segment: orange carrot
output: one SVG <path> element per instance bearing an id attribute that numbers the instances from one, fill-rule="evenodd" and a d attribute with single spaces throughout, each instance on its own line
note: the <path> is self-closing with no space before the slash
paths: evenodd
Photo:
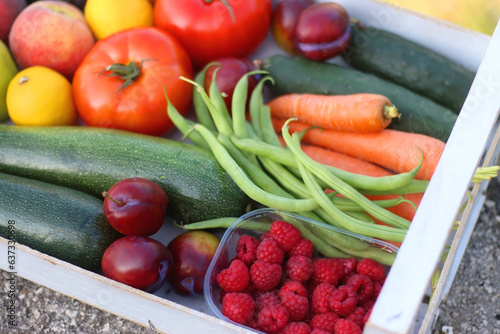
<path id="1" fill-rule="evenodd" d="M 306 154 L 314 160 L 324 164 L 332 166 L 342 170 L 348 171 L 354 173 L 372 176 L 384 176 L 394 174 L 389 171 L 381 167 L 366 161 L 362 160 L 340 153 L 323 148 L 311 145 L 302 145 L 301 148 Z"/>
<path id="2" fill-rule="evenodd" d="M 312 145 L 306 145 L 302 144 L 301 148 L 309 157 L 318 162 L 350 172 L 369 176 L 378 177 L 386 176 L 394 174 L 386 169 L 366 161 L 351 157 L 347 155 Z M 390 211 L 410 221 L 412 221 L 416 212 L 415 207 L 405 201 L 395 206 L 387 208 Z M 411 193 L 405 195 L 404 198 L 412 203 L 418 208 L 424 193 Z M 370 195 L 366 197 L 372 200 L 394 199 L 402 196 L 400 195 Z M 279 138 L 282 144 L 285 145 L 284 141 L 280 136 Z"/>
<path id="3" fill-rule="evenodd" d="M 409 172 L 420 163 L 421 157 L 420 149 L 423 154 L 423 162 L 421 168 L 416 176 L 417 179 L 430 180 L 434 172 L 445 146 L 443 141 L 425 135 L 388 129 L 373 133 L 357 133 L 318 129 L 304 123 L 295 121 L 288 123 L 290 132 L 298 132 L 309 129 L 301 139 L 305 143 L 320 146 L 331 150 L 374 163 L 397 173 Z M 285 122 L 284 119 L 273 118 L 273 125 L 275 130 L 281 133 L 282 127 Z"/>
<path id="4" fill-rule="evenodd" d="M 392 105 L 389 99 L 385 96 L 376 94 L 360 93 L 361 94 L 340 95 L 298 94 L 288 94 L 280 96 L 272 100 L 268 104 L 272 116 L 278 118 L 297 118 L 299 121 L 329 129 L 340 131 L 361 132 L 372 132 L 379 131 L 387 127 L 395 117 L 400 117 L 396 107 Z"/>

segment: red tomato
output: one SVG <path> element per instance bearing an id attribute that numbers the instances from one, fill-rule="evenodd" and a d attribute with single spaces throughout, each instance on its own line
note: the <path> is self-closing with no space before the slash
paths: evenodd
<path id="1" fill-rule="evenodd" d="M 85 123 L 89 126 L 114 128 L 151 135 L 164 135 L 174 127 L 166 112 L 166 101 L 164 87 L 171 102 L 183 116 L 189 110 L 192 100 L 192 85 L 180 79 L 181 76 L 193 79 L 192 64 L 186 51 L 172 35 L 155 27 L 135 28 L 117 33 L 97 42 L 78 67 L 73 80 L 73 95 L 78 112 Z M 130 65 L 126 69 L 139 68 L 139 74 L 129 85 L 124 87 L 125 80 L 112 71 L 106 70 L 108 66 L 115 64 Z"/>
<path id="2" fill-rule="evenodd" d="M 212 1 L 208 0 L 157 0 L 154 9 L 154 25 L 171 33 L 177 38 L 187 51 L 196 68 L 200 68 L 209 62 L 219 58 L 229 57 L 246 58 L 259 47 L 267 36 L 270 29 L 272 9 L 272 0 L 226 0 L 234 16 L 234 21 L 229 10 L 221 0 Z"/>

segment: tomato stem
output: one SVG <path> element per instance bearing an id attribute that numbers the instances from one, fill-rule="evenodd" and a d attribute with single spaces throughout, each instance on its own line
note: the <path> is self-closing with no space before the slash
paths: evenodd
<path id="1" fill-rule="evenodd" d="M 126 65 L 119 63 L 115 63 L 111 65 L 105 66 L 107 67 L 100 72 L 99 71 L 99 75 L 104 75 L 109 77 L 118 76 L 125 81 L 115 94 L 116 94 L 126 87 L 132 84 L 134 80 L 135 80 L 139 77 L 144 60 L 145 61 L 156 60 L 154 59 L 143 59 L 138 65 L 137 62 L 133 61 Z"/>
<path id="2" fill-rule="evenodd" d="M 232 9 L 227 0 L 220 0 L 228 10 L 230 14 L 233 24 L 235 21 L 234 13 L 233 13 Z M 206 4 L 211 3 L 215 0 L 204 0 Z"/>

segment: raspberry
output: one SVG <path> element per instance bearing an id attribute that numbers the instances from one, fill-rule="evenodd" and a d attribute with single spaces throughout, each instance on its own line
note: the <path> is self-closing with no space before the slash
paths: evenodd
<path id="1" fill-rule="evenodd" d="M 222 304 L 222 313 L 227 317 L 233 321 L 237 323 L 245 325 L 251 320 L 254 310 L 255 306 L 255 302 L 249 294 L 243 293 L 227 293 L 224 297 Z"/>
<path id="2" fill-rule="evenodd" d="M 305 256 L 309 258 L 312 258 L 314 251 L 314 246 L 312 242 L 309 239 L 301 238 L 297 244 L 291 248 L 288 252 L 289 257 L 296 255 L 301 255 Z"/>
<path id="3" fill-rule="evenodd" d="M 295 294 L 300 295 L 298 296 L 308 297 L 308 292 L 305 286 L 299 282 L 297 281 L 288 281 L 283 284 L 279 290 L 278 295 L 282 296 L 279 294 L 287 292 L 292 292 Z"/>
<path id="4" fill-rule="evenodd" d="M 360 260 L 356 268 L 356 272 L 359 274 L 364 275 L 371 279 L 373 281 L 382 280 L 385 276 L 385 269 L 382 264 L 379 263 L 372 259 L 368 258 L 363 258 L 365 259 Z"/>
<path id="5" fill-rule="evenodd" d="M 267 291 L 274 289 L 278 284 L 281 280 L 282 272 L 282 268 L 279 264 L 275 264 L 260 260 L 256 260 L 250 268 L 250 276 L 252 281 L 257 289 Z"/>
<path id="6" fill-rule="evenodd" d="M 294 321 L 301 321 L 305 318 L 309 311 L 309 307 L 308 294 L 307 290 L 300 282 L 294 281 L 289 281 L 284 284 L 280 289 L 278 293 L 282 305 L 286 307 L 289 315 L 289 320 Z"/>
<path id="7" fill-rule="evenodd" d="M 364 320 L 363 320 L 366 313 L 366 310 L 362 307 L 356 307 L 352 313 L 350 313 L 346 319 L 350 320 L 357 324 L 360 329 L 363 329 L 365 324 Z"/>
<path id="8" fill-rule="evenodd" d="M 332 334 L 329 332 L 321 329 L 315 328 L 316 329 L 311 329 L 313 330 L 309 333 L 312 334 Z"/>
<path id="9" fill-rule="evenodd" d="M 304 322 L 295 322 L 291 321 L 278 333 L 283 334 L 310 334 L 311 330 L 310 326 L 306 323 Z"/>
<path id="10" fill-rule="evenodd" d="M 279 304 L 280 300 L 278 296 L 278 291 L 276 290 L 272 290 L 274 291 L 263 291 L 265 292 L 260 291 L 255 294 L 255 296 L 256 310 L 259 311 L 265 307 L 274 304 Z"/>
<path id="11" fill-rule="evenodd" d="M 356 293 L 358 304 L 361 304 L 370 299 L 373 294 L 374 289 L 373 282 L 366 276 L 358 274 L 354 274 L 345 284 L 352 286 L 356 291 Z"/>
<path id="12" fill-rule="evenodd" d="M 293 248 L 301 239 L 301 233 L 299 229 L 293 225 L 289 223 L 278 220 L 275 220 L 271 225 L 270 231 L 272 236 L 277 242 L 280 247 L 286 252 Z"/>
<path id="13" fill-rule="evenodd" d="M 313 312 L 317 314 L 330 312 L 330 304 L 329 300 L 331 296 L 336 290 L 335 286 L 329 283 L 321 283 L 314 289 L 311 298 L 311 305 Z"/>
<path id="14" fill-rule="evenodd" d="M 267 333 L 276 333 L 282 329 L 287 325 L 288 321 L 288 315 L 287 311 L 285 307 L 279 304 L 274 304 L 264 308 L 258 313 L 257 318 L 259 328 Z"/>
<path id="15" fill-rule="evenodd" d="M 309 302 L 307 297 L 301 296 L 296 294 L 292 292 L 283 292 L 285 293 L 280 293 L 280 297 L 281 303 L 287 310 L 289 317 L 289 321 L 300 321 L 304 320 L 307 315 L 309 311 Z"/>
<path id="16" fill-rule="evenodd" d="M 339 319 L 336 323 L 334 327 L 334 333 L 337 334 L 362 334 L 362 332 L 358 325 L 352 321 L 347 319 Z"/>
<path id="17" fill-rule="evenodd" d="M 381 291 L 383 286 L 383 281 L 379 280 L 375 281 L 373 281 L 374 290 L 372 296 L 373 299 L 377 299 L 377 298 Z"/>
<path id="18" fill-rule="evenodd" d="M 250 265 L 256 260 L 256 251 L 259 241 L 255 238 L 251 236 L 247 235 L 242 235 L 237 242 L 236 251 L 237 253 L 236 258 L 242 260 L 245 264 Z"/>
<path id="19" fill-rule="evenodd" d="M 366 313 L 363 318 L 363 322 L 365 325 L 368 320 L 371 314 L 372 310 L 372 308 L 368 309 L 367 309 Z"/>
<path id="20" fill-rule="evenodd" d="M 342 317 L 347 317 L 355 309 L 357 304 L 356 293 L 355 289 L 351 286 L 343 285 L 338 287 L 336 291 L 330 296 L 329 303 L 330 309 Z"/>
<path id="21" fill-rule="evenodd" d="M 344 273 L 344 264 L 343 259 L 337 258 L 320 258 L 313 261 L 314 267 L 314 271 L 313 278 L 316 282 L 320 283 L 327 282 L 331 284 L 336 285 Z"/>
<path id="22" fill-rule="evenodd" d="M 365 303 L 359 304 L 359 305 L 364 308 L 367 312 L 375 305 L 375 300 L 371 299 L 370 300 L 363 302 Z"/>
<path id="23" fill-rule="evenodd" d="M 344 260 L 344 275 L 348 275 L 351 273 L 355 272 L 358 264 L 360 262 L 355 258 L 347 258 L 345 259 Z"/>
<path id="24" fill-rule="evenodd" d="M 301 255 L 295 255 L 290 257 L 286 263 L 286 272 L 290 280 L 298 281 L 300 282 L 304 282 L 308 280 L 312 277 L 314 270 L 313 263 L 311 259 L 305 256 Z"/>
<path id="25" fill-rule="evenodd" d="M 309 324 L 310 325 L 312 329 L 320 329 L 326 331 L 330 333 L 333 333 L 335 324 L 339 319 L 339 315 L 333 312 L 326 312 L 328 313 L 323 313 L 314 315 L 311 320 Z"/>
<path id="26" fill-rule="evenodd" d="M 281 264 L 284 260 L 285 255 L 283 251 L 278 244 L 273 238 L 266 238 L 260 242 L 257 248 L 256 253 L 257 260 L 268 261 L 266 262 Z"/>
<path id="27" fill-rule="evenodd" d="M 264 233 L 260 235 L 259 240 L 261 241 L 267 238 L 272 238 L 272 235 L 270 231 L 268 231 L 264 232 Z"/>
<path id="28" fill-rule="evenodd" d="M 248 287 L 250 280 L 249 270 L 244 262 L 238 259 L 234 259 L 228 268 L 224 269 L 217 275 L 216 279 L 220 287 L 224 290 L 228 292 L 240 292 L 244 290 Z"/>

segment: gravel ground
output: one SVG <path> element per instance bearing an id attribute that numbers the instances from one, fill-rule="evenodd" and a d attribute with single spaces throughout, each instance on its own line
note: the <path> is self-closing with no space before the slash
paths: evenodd
<path id="1" fill-rule="evenodd" d="M 449 294 L 440 307 L 439 316 L 434 327 L 432 334 L 460 334 L 465 333 L 500 334 L 500 215 L 500 186 L 496 179 L 492 181 L 488 190 L 488 197 Z M 153 333 L 153 331 L 135 324 L 23 279 L 17 278 L 16 289 L 18 301 L 17 314 L 18 326 L 15 328 L 8 326 L 6 312 L 8 298 L 4 297 L 0 327 L 0 333 L 134 333 L 138 334 Z M 2 296 L 6 296 L 8 291 L 8 274 L 2 271 Z"/>

